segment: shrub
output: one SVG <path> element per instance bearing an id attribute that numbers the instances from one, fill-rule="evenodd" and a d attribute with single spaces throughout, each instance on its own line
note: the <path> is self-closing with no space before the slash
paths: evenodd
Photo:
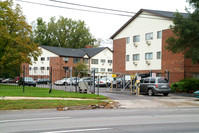
<path id="1" fill-rule="evenodd" d="M 171 84 L 171 91 L 174 92 L 180 92 L 193 93 L 195 91 L 199 90 L 199 79 L 185 79 L 183 80 L 182 80 L 178 82 Z"/>

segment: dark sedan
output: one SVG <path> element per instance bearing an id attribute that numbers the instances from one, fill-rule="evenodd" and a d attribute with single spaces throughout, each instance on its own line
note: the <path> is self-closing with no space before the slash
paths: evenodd
<path id="1" fill-rule="evenodd" d="M 39 79 L 35 82 L 38 84 L 48 84 L 52 82 L 48 79 Z"/>
<path id="2" fill-rule="evenodd" d="M 36 82 L 30 77 L 23 77 L 25 78 L 20 78 L 18 82 L 19 87 L 20 85 L 31 86 L 36 87 Z"/>

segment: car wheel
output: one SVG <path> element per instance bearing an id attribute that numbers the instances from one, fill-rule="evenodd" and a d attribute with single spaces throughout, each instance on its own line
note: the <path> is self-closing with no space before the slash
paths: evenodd
<path id="1" fill-rule="evenodd" d="M 169 93 L 163 93 L 164 96 L 168 96 Z"/>
<path id="2" fill-rule="evenodd" d="M 154 94 L 152 89 L 148 89 L 148 94 L 149 96 L 153 96 Z"/>

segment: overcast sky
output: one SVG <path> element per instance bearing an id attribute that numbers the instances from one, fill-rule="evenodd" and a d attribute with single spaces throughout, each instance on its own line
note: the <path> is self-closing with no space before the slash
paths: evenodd
<path id="1" fill-rule="evenodd" d="M 100 38 L 105 39 L 110 38 L 111 34 L 112 35 L 126 22 L 134 15 L 134 13 L 112 12 L 109 11 L 110 14 L 111 13 L 126 15 L 128 15 L 129 16 L 124 16 L 107 14 L 90 12 L 80 11 L 68 9 L 59 8 L 40 5 L 22 2 L 18 0 L 14 0 L 15 5 L 17 2 L 22 8 L 23 13 L 26 17 L 29 24 L 30 22 L 35 21 L 38 17 L 42 17 L 45 21 L 49 21 L 49 20 L 52 16 L 56 16 L 56 18 L 60 18 L 58 17 L 61 16 L 75 20 L 80 20 L 85 21 L 86 25 L 90 28 L 90 31 L 95 38 Z M 185 7 L 189 7 L 189 4 L 185 1 L 187 0 L 56 0 L 59 1 L 68 2 L 78 4 L 104 8 L 120 10 L 132 12 L 137 12 L 141 9 L 148 9 L 155 10 L 170 11 L 174 12 L 177 10 L 180 12 L 185 12 Z M 79 9 L 96 11 L 103 12 L 108 12 L 108 11 L 104 10 L 99 10 L 91 8 L 88 8 L 77 6 L 61 3 L 53 2 L 49 0 L 22 0 L 25 1 L 34 2 L 51 5 Z"/>

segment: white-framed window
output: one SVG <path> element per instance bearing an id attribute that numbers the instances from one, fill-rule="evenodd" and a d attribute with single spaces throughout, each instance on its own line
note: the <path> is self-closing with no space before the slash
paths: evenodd
<path id="1" fill-rule="evenodd" d="M 129 55 L 126 55 L 126 61 L 129 61 Z"/>
<path id="2" fill-rule="evenodd" d="M 140 54 L 133 54 L 133 61 L 139 61 L 140 56 L 138 55 Z"/>
<path id="3" fill-rule="evenodd" d="M 47 70 L 49 70 L 49 67 L 47 67 Z"/>
<path id="4" fill-rule="evenodd" d="M 149 32 L 151 33 L 146 33 L 145 36 L 145 40 L 153 40 L 153 32 Z"/>
<path id="5" fill-rule="evenodd" d="M 157 52 L 157 59 L 161 59 L 161 52 Z"/>
<path id="6" fill-rule="evenodd" d="M 95 72 L 97 73 L 98 72 L 98 68 L 95 68 Z"/>
<path id="7" fill-rule="evenodd" d="M 47 61 L 51 60 L 50 59 L 50 57 L 47 57 Z"/>
<path id="8" fill-rule="evenodd" d="M 32 70 L 32 67 L 29 67 L 29 70 Z"/>
<path id="9" fill-rule="evenodd" d="M 101 63 L 105 63 L 107 61 L 105 59 L 101 59 Z"/>
<path id="10" fill-rule="evenodd" d="M 157 39 L 162 38 L 162 31 L 157 31 Z"/>
<path id="11" fill-rule="evenodd" d="M 152 60 L 153 58 L 153 53 L 151 52 L 149 53 L 145 53 L 145 60 Z"/>
<path id="12" fill-rule="evenodd" d="M 112 69 L 108 68 L 108 72 L 112 72 Z"/>
<path id="13" fill-rule="evenodd" d="M 81 58 L 73 58 L 73 63 L 77 63 L 81 61 Z"/>
<path id="14" fill-rule="evenodd" d="M 112 60 L 108 60 L 108 63 L 112 63 Z"/>
<path id="15" fill-rule="evenodd" d="M 105 68 L 100 68 L 101 73 L 102 72 L 105 72 Z"/>
<path id="16" fill-rule="evenodd" d="M 140 42 L 140 35 L 135 35 L 137 36 L 133 36 L 133 42 Z"/>
<path id="17" fill-rule="evenodd" d="M 126 40 L 126 44 L 129 44 L 130 42 L 130 37 L 127 37 Z"/>
<path id="18" fill-rule="evenodd" d="M 98 64 L 98 59 L 92 59 L 91 62 L 91 64 Z"/>
<path id="19" fill-rule="evenodd" d="M 41 57 L 41 61 L 45 61 L 45 57 Z"/>
<path id="20" fill-rule="evenodd" d="M 45 67 L 40 67 L 40 70 L 45 70 Z"/>
<path id="21" fill-rule="evenodd" d="M 38 70 L 38 67 L 35 67 L 32 69 L 37 70 Z"/>

